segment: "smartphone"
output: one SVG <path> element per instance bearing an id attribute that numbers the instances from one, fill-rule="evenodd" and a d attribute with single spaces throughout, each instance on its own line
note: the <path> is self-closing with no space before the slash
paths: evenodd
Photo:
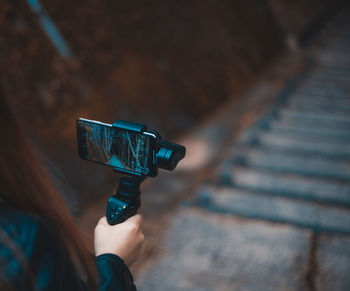
<path id="1" fill-rule="evenodd" d="M 97 121 L 80 118 L 76 122 L 78 146 L 79 155 L 82 159 L 114 167 L 116 171 L 137 176 L 151 176 L 153 177 L 157 175 L 157 165 L 156 152 L 157 136 L 150 132 L 137 132 L 130 130 L 116 127 L 110 124 L 104 123 Z"/>

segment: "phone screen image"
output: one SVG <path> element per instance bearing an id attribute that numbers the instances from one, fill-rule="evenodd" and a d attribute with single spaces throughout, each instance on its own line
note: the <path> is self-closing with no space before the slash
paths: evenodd
<path id="1" fill-rule="evenodd" d="M 154 137 L 140 133 L 114 127 L 112 125 L 99 122 L 82 119 L 77 119 L 77 129 L 79 154 L 82 159 L 88 160 L 108 165 L 123 171 L 139 175 L 150 175 L 153 163 L 153 159 Z"/>

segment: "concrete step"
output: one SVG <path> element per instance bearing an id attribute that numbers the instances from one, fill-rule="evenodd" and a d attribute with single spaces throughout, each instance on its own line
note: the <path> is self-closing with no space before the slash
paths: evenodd
<path id="1" fill-rule="evenodd" d="M 350 183 L 343 183 L 330 179 L 325 179 L 306 177 L 300 175 L 280 173 L 246 167 L 233 167 L 232 163 L 225 162 L 222 166 L 219 173 L 219 181 L 223 182 L 228 185 L 231 185 L 237 188 L 249 190 L 258 193 L 282 196 L 287 197 L 326 203 L 343 206 L 350 206 Z"/>
<path id="2" fill-rule="evenodd" d="M 243 140 L 248 136 L 253 136 L 256 134 L 264 134 L 274 136 L 286 137 L 291 138 L 302 141 L 302 140 L 311 141 L 334 143 L 344 143 L 350 141 L 350 134 L 348 131 L 340 130 L 330 130 L 306 128 L 287 126 L 284 125 L 275 121 L 274 122 L 264 119 L 260 119 L 255 126 L 247 130 L 243 134 Z"/>
<path id="3" fill-rule="evenodd" d="M 343 233 L 350 234 L 350 211 L 346 209 L 324 206 L 315 203 L 273 196 L 262 195 L 240 189 L 225 187 L 218 187 L 209 185 L 205 185 L 200 188 L 194 201 L 189 202 L 189 204 L 201 207 L 209 211 L 226 214 L 237 215 L 248 218 L 284 223 L 288 223 L 294 225 L 311 229 L 315 231 L 322 231 Z"/>
<path id="4" fill-rule="evenodd" d="M 323 72 L 313 73 L 307 73 L 303 75 L 304 80 L 301 82 L 301 86 L 320 86 L 321 88 L 331 86 L 335 86 L 348 87 L 349 85 L 350 78 L 350 74 L 340 74 L 324 71 Z"/>
<path id="5" fill-rule="evenodd" d="M 323 131 L 327 132 L 332 131 L 338 132 L 341 131 L 350 134 L 350 124 L 347 122 L 334 122 L 322 119 L 303 117 L 305 118 L 287 117 L 282 117 L 284 118 L 273 120 L 271 123 L 277 126 L 292 127 L 303 129 L 307 129 Z"/>
<path id="6" fill-rule="evenodd" d="M 286 104 L 281 107 L 281 110 L 286 110 L 294 112 L 297 112 L 305 114 L 314 114 L 326 116 L 327 115 L 335 115 L 342 118 L 346 118 L 350 117 L 350 105 L 349 108 L 340 107 L 336 107 L 332 106 L 319 104 L 315 106 L 316 105 L 314 103 L 306 102 L 301 101 L 303 102 L 286 102 Z"/>
<path id="7" fill-rule="evenodd" d="M 259 122 L 257 125 L 245 131 L 242 135 L 238 142 L 241 143 L 247 142 L 252 144 L 257 143 L 257 141 L 260 136 L 264 135 L 267 140 L 269 138 L 274 139 L 281 138 L 292 139 L 296 141 L 303 142 L 316 142 L 322 144 L 332 144 L 342 146 L 348 144 L 350 141 L 350 134 L 346 131 L 339 131 L 313 130 L 281 126 L 277 126 L 274 124 L 267 123 L 270 128 L 264 128 Z"/>
<path id="8" fill-rule="evenodd" d="M 350 114 L 344 114 L 344 112 L 339 112 L 325 111 L 321 113 L 318 113 L 311 110 L 305 110 L 303 111 L 293 110 L 289 108 L 281 107 L 277 109 L 277 116 L 292 118 L 306 118 L 318 120 L 323 120 L 331 122 L 339 122 L 350 123 Z"/>
<path id="9" fill-rule="evenodd" d="M 342 56 L 349 54 L 350 44 L 349 42 L 345 43 L 341 43 L 337 41 L 333 43 L 324 43 L 324 48 L 319 53 L 323 55 L 325 55 L 328 53 L 333 57 L 344 57 Z M 318 55 L 317 53 L 314 55 Z"/>
<path id="10" fill-rule="evenodd" d="M 347 98 L 349 102 L 348 93 L 350 89 L 350 88 L 348 84 L 334 84 L 328 83 L 322 86 L 323 85 L 311 84 L 312 83 L 308 84 L 302 85 L 294 91 L 298 94 L 302 94 L 307 96 L 322 97 L 339 98 L 339 97 L 343 98 Z"/>
<path id="11" fill-rule="evenodd" d="M 299 155 L 289 153 L 279 152 L 272 150 L 238 147 L 240 148 L 235 149 L 233 157 L 234 161 L 237 165 L 263 169 L 285 173 L 290 173 L 314 177 L 319 177 L 332 178 L 350 182 L 350 165 L 349 161 L 337 160 L 337 161 L 330 159 L 311 156 Z"/>
<path id="12" fill-rule="evenodd" d="M 339 140 L 348 140 L 350 136 L 349 130 L 345 128 L 338 128 L 330 124 L 327 127 L 327 123 L 323 123 L 321 127 L 320 124 L 311 122 L 307 123 L 303 123 L 297 120 L 285 122 L 285 121 L 274 120 L 270 121 L 266 120 L 261 120 L 259 126 L 264 127 L 273 131 L 278 132 L 283 134 L 282 132 L 293 134 L 297 134 L 306 135 L 310 134 L 312 136 L 316 139 L 320 138 L 321 139 L 327 138 Z"/>
<path id="13" fill-rule="evenodd" d="M 346 78 L 349 78 L 350 76 L 350 67 L 348 68 L 330 67 L 318 66 L 310 70 L 309 71 L 309 72 L 304 75 L 307 76 L 314 76 L 314 75 L 319 76 L 323 76 L 327 77 L 329 76 L 332 78 L 336 78 L 346 76 Z"/>
<path id="14" fill-rule="evenodd" d="M 348 74 L 349 74 L 350 66 L 349 64 L 348 66 L 345 64 L 338 65 L 332 64 L 323 64 L 317 63 L 319 64 L 315 64 L 315 70 L 320 70 L 318 71 L 324 70 L 328 70 L 333 71 L 336 73 L 343 74 L 341 73 Z"/>
<path id="15" fill-rule="evenodd" d="M 349 56 L 348 45 L 341 44 L 337 45 L 335 44 L 333 45 L 328 47 L 321 51 L 316 54 L 315 55 L 318 64 L 319 63 L 328 62 L 332 60 L 337 61 L 342 64 L 349 64 L 349 60 L 347 57 Z M 332 64 L 336 66 L 337 63 Z"/>
<path id="16" fill-rule="evenodd" d="M 301 80 L 300 79 L 299 85 L 298 83 L 300 89 L 317 90 L 333 90 L 339 89 L 343 90 L 345 89 L 349 89 L 349 82 L 350 80 L 345 76 L 337 78 L 335 77 L 331 78 L 321 77 L 321 74 L 318 78 L 316 75 L 313 77 L 310 76 Z"/>
<path id="17" fill-rule="evenodd" d="M 316 74 L 320 74 L 335 76 L 340 76 L 349 75 L 349 70 L 346 70 L 346 67 L 337 67 L 333 66 L 329 67 L 315 64 L 315 66 L 314 66 L 308 70 L 305 74 L 306 75 L 310 74 L 311 75 Z"/>
<path id="18" fill-rule="evenodd" d="M 249 220 L 242 220 L 235 217 L 227 217 L 190 208 L 182 208 L 173 214 L 171 222 L 167 228 L 161 244 L 155 249 L 156 257 L 148 261 L 148 267 L 136 279 L 137 290 L 148 291 L 214 291 L 253 290 L 276 291 L 306 290 L 305 281 L 301 275 L 306 273 L 308 266 L 311 231 L 287 225 L 279 225 Z"/>
<path id="19" fill-rule="evenodd" d="M 330 58 L 323 56 L 318 56 L 317 59 L 317 65 L 326 66 L 331 66 L 347 68 L 350 67 L 350 61 L 344 61 L 344 58 L 343 60 L 339 57 L 334 57 Z"/>
<path id="20" fill-rule="evenodd" d="M 344 45 L 342 46 L 334 46 L 330 47 L 319 53 L 321 56 L 327 60 L 328 60 L 331 58 L 335 60 L 339 61 L 343 60 L 343 64 L 347 64 L 348 62 L 349 52 L 350 46 L 348 45 Z M 328 54 L 328 59 L 327 57 Z"/>
<path id="21" fill-rule="evenodd" d="M 280 103 L 285 104 L 295 105 L 299 105 L 301 104 L 310 108 L 319 108 L 326 107 L 328 106 L 331 110 L 334 109 L 343 109 L 350 110 L 350 99 L 346 97 L 337 95 L 337 96 L 332 95 L 328 96 L 320 96 L 306 95 L 299 93 L 294 93 L 294 94 L 290 96 L 286 99 L 284 100 L 280 100 Z"/>
<path id="22" fill-rule="evenodd" d="M 329 66 L 350 67 L 349 53 L 332 53 L 331 50 L 319 53 L 316 55 L 317 64 L 328 66 Z"/>
<path id="23" fill-rule="evenodd" d="M 276 151 L 301 155 L 327 157 L 337 159 L 348 159 L 350 162 L 350 140 L 343 142 L 334 142 L 326 140 L 320 142 L 313 139 L 299 139 L 292 136 L 284 136 L 272 134 L 268 132 L 263 132 L 261 131 L 252 136 L 246 135 L 246 138 L 242 142 L 243 145 L 254 147 L 258 147 L 263 149 L 276 150 Z"/>
<path id="24" fill-rule="evenodd" d="M 301 86 L 294 91 L 298 94 L 308 95 L 311 97 L 333 97 L 331 98 L 338 97 L 342 97 L 344 98 L 348 96 L 349 88 L 338 86 L 322 86 L 324 87 L 313 85 L 315 86 Z"/>
<path id="25" fill-rule="evenodd" d="M 312 125 L 316 124 L 320 127 L 334 129 L 332 128 L 343 129 L 348 130 L 350 134 L 350 116 L 346 117 L 340 117 L 336 115 L 328 113 L 329 114 L 321 114 L 307 113 L 309 112 L 303 113 L 295 112 L 283 109 L 278 111 L 277 119 L 283 122 L 295 124 L 300 124 L 305 125 L 309 124 Z"/>
<path id="26" fill-rule="evenodd" d="M 349 55 L 349 51 L 347 50 L 349 47 L 347 43 L 346 45 L 340 44 L 342 45 L 338 45 L 330 46 L 317 54 L 317 56 L 321 56 L 326 60 L 334 60 L 343 61 L 343 63 L 348 63 L 349 59 L 348 60 Z"/>
<path id="27" fill-rule="evenodd" d="M 324 291 L 335 290 L 343 291 L 349 290 L 350 284 L 350 278 L 349 274 L 350 270 L 350 237 L 346 236 L 336 236 L 329 234 L 323 234 L 319 237 L 317 252 L 317 259 L 318 267 L 316 279 L 316 290 Z"/>
<path id="28" fill-rule="evenodd" d="M 314 80 L 319 82 L 321 80 L 329 80 L 330 83 L 346 82 L 350 82 L 350 69 L 349 71 L 345 70 L 332 70 L 322 69 L 317 71 L 315 70 L 304 74 L 305 78 L 309 80 Z"/>
<path id="29" fill-rule="evenodd" d="M 344 68 L 346 69 L 350 67 L 350 62 L 348 61 L 345 62 L 340 59 L 336 58 L 328 58 L 324 56 L 323 56 L 315 58 L 317 59 L 317 65 L 322 66 L 329 67 L 333 66 L 334 67 Z"/>
<path id="30" fill-rule="evenodd" d="M 339 82 L 335 83 L 335 82 L 328 81 L 325 79 L 324 81 L 320 80 L 319 82 L 313 81 L 315 82 L 300 83 L 298 88 L 294 92 L 299 93 L 309 96 L 307 95 L 313 96 L 317 96 L 321 97 L 322 96 L 334 98 L 340 97 L 349 99 L 348 93 L 350 88 L 350 80 L 346 82 Z"/>

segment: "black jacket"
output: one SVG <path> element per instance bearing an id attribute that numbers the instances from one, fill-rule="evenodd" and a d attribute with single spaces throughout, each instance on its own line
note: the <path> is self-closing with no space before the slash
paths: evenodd
<path id="1" fill-rule="evenodd" d="M 40 218 L 17 211 L 3 203 L 0 203 L 0 290 L 48 290 L 52 291 L 56 290 L 73 291 L 89 290 L 87 286 L 80 278 L 71 261 L 68 253 L 59 240 L 54 230 L 52 229 Z M 136 290 L 132 276 L 126 265 L 118 256 L 111 254 L 104 254 L 96 257 L 96 263 L 98 271 L 98 290 L 106 290 L 123 291 Z"/>

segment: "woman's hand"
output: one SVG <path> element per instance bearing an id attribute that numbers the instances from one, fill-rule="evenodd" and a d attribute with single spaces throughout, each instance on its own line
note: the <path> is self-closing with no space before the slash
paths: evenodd
<path id="1" fill-rule="evenodd" d="M 95 228 L 95 239 L 94 237 L 95 253 L 96 256 L 108 253 L 114 254 L 122 258 L 126 265 L 129 267 L 139 258 L 144 237 L 144 236 L 140 227 L 141 219 L 141 215 L 136 214 L 122 223 L 115 225 L 109 225 L 105 217 L 102 217 Z"/>

